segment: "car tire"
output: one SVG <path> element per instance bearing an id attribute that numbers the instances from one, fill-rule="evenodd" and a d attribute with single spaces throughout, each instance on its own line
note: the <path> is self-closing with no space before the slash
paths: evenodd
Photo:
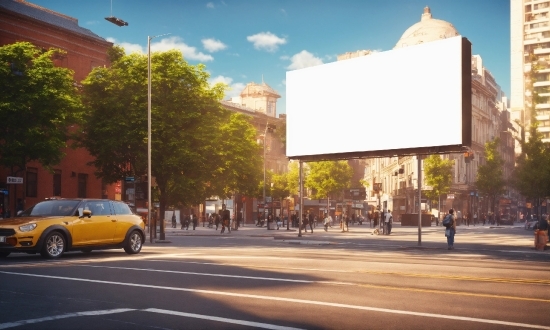
<path id="1" fill-rule="evenodd" d="M 143 244 L 143 238 L 141 234 L 136 230 L 133 230 L 128 237 L 128 238 L 124 247 L 125 252 L 129 254 L 136 254 L 140 252 Z"/>
<path id="2" fill-rule="evenodd" d="M 0 251 L 0 258 L 4 258 L 9 256 L 11 252 L 12 251 Z"/>
<path id="3" fill-rule="evenodd" d="M 64 236 L 59 232 L 55 231 L 47 235 L 41 250 L 40 254 L 45 258 L 52 259 L 59 258 L 63 253 L 65 249 L 66 245 L 66 241 Z"/>

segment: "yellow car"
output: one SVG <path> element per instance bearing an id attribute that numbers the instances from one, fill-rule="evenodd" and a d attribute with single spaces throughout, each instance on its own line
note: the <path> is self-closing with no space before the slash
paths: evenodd
<path id="1" fill-rule="evenodd" d="M 102 199 L 53 199 L 43 201 L 26 210 L 16 217 L 0 220 L 0 257 L 6 257 L 13 252 L 39 253 L 46 258 L 57 258 L 67 251 L 81 251 L 89 254 L 92 250 L 122 248 L 129 254 L 136 254 L 140 252 L 145 239 L 144 229 L 145 225 L 141 217 L 133 213 L 128 205 L 122 202 Z"/>

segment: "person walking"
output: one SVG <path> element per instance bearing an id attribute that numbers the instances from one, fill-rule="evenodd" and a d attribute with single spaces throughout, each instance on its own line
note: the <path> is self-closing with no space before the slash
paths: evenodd
<path id="1" fill-rule="evenodd" d="M 456 231 L 456 219 L 454 213 L 454 209 L 451 208 L 445 218 L 443 222 L 443 224 L 446 228 L 445 235 L 447 238 L 448 250 L 450 250 L 454 249 L 454 238 Z"/>
<path id="2" fill-rule="evenodd" d="M 174 209 L 173 214 L 171 219 L 172 223 L 172 228 L 176 228 L 176 218 L 175 211 Z"/>
<path id="3" fill-rule="evenodd" d="M 230 211 L 226 209 L 226 205 L 224 204 L 222 204 L 221 217 L 222 226 L 221 233 L 222 235 L 225 231 L 226 226 L 228 230 L 228 233 L 231 233 L 230 222 Z"/>
<path id="4" fill-rule="evenodd" d="M 185 222 L 184 224 L 187 231 L 189 228 L 190 221 L 190 217 L 191 216 L 187 215 L 185 217 Z"/>
<path id="5" fill-rule="evenodd" d="M 306 213 L 305 212 L 303 215 L 302 213 L 302 225 L 304 232 L 308 233 L 307 232 L 308 217 Z"/>
<path id="6" fill-rule="evenodd" d="M 313 226 L 315 221 L 315 217 L 314 217 L 313 213 L 312 213 L 308 211 L 308 221 L 311 231 L 312 234 L 313 232 Z"/>
<path id="7" fill-rule="evenodd" d="M 392 218 L 392 215 L 391 210 L 387 210 L 387 212 L 385 212 L 384 227 L 383 231 L 385 235 L 389 235 L 390 231 L 390 222 Z"/>
<path id="8" fill-rule="evenodd" d="M 194 231 L 197 225 L 198 219 L 196 215 L 194 213 L 193 215 L 192 213 L 191 218 L 193 225 L 193 229 Z"/>
<path id="9" fill-rule="evenodd" d="M 323 222 L 324 226 L 324 230 L 327 232 L 328 231 L 328 227 L 331 226 L 332 219 L 330 215 L 327 213 L 326 212 L 325 217 Z"/>

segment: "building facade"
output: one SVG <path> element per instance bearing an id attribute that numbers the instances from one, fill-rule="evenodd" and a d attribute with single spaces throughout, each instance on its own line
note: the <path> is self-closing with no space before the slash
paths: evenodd
<path id="1" fill-rule="evenodd" d="M 277 99 L 281 97 L 276 91 L 264 82 L 258 84 L 251 82 L 244 88 L 239 97 L 233 97 L 231 100 L 221 101 L 222 106 L 229 111 L 240 113 L 250 117 L 252 125 L 256 128 L 258 144 L 264 146 L 263 162 L 265 171 L 269 171 L 278 174 L 284 173 L 288 171 L 288 159 L 286 156 L 285 146 L 281 138 L 281 134 L 285 131 L 286 123 L 286 117 L 283 113 L 277 117 L 276 112 L 276 105 Z M 254 197 L 237 195 L 234 200 L 234 210 L 239 217 L 247 224 L 253 224 L 264 210 L 276 215 L 283 214 L 288 214 L 288 200 L 278 201 L 267 201 L 265 208 L 261 207 L 262 200 Z M 213 201 L 209 204 L 215 204 L 214 209 L 219 208 L 222 203 L 219 201 Z"/>
<path id="2" fill-rule="evenodd" d="M 74 71 L 74 80 L 76 85 L 83 80 L 94 67 L 108 65 L 107 50 L 113 45 L 89 30 L 79 26 L 77 19 L 53 11 L 33 4 L 23 0 L 2 0 L 0 4 L 0 46 L 22 41 L 30 42 L 35 45 L 46 49 L 57 48 L 65 50 L 66 56 L 54 59 L 55 65 L 65 67 Z M 53 173 L 46 170 L 37 162 L 29 162 L 25 168 L 14 171 L 4 168 L 0 168 L 0 204 L 5 216 L 9 209 L 12 215 L 20 209 L 30 206 L 47 197 L 55 196 L 70 197 L 114 197 L 115 189 L 111 189 L 94 176 L 95 168 L 87 165 L 93 159 L 85 149 L 64 148 L 66 156 L 58 165 L 53 167 Z M 7 184 L 7 176 L 19 177 L 23 179 L 23 184 Z M 110 190 L 112 196 L 108 196 Z"/>
<path id="3" fill-rule="evenodd" d="M 550 16 L 550 0 L 511 0 L 511 109 L 510 113 L 512 122 L 516 125 L 516 130 L 520 131 L 523 126 L 526 131 L 526 138 L 528 138 L 528 130 L 533 115 L 538 122 L 538 131 L 542 133 L 544 142 L 550 142 Z M 529 86 L 525 73 L 530 70 L 530 54 L 534 54 L 536 60 L 541 68 L 537 75 L 534 87 L 543 99 L 541 103 L 536 105 L 535 114 L 530 114 L 530 108 L 531 104 Z M 518 145 L 515 152 L 519 154 L 521 151 Z"/>

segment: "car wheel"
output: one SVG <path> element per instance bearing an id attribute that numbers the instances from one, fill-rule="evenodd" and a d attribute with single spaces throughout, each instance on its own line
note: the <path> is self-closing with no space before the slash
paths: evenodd
<path id="1" fill-rule="evenodd" d="M 0 251 L 0 258 L 2 258 L 6 257 L 10 255 L 11 251 Z"/>
<path id="2" fill-rule="evenodd" d="M 128 238 L 128 239 L 124 247 L 125 252 L 129 254 L 135 254 L 139 253 L 142 247 L 143 242 L 141 234 L 137 231 L 132 231 Z"/>
<path id="3" fill-rule="evenodd" d="M 86 253 L 91 253 L 92 251 L 92 249 L 90 248 L 84 248 L 86 249 L 81 249 L 81 252 L 85 253 L 88 254 Z"/>
<path id="4" fill-rule="evenodd" d="M 59 232 L 52 232 L 46 236 L 43 247 L 42 246 L 41 255 L 45 258 L 53 259 L 59 257 L 63 254 L 65 247 L 65 239 L 63 235 Z"/>

